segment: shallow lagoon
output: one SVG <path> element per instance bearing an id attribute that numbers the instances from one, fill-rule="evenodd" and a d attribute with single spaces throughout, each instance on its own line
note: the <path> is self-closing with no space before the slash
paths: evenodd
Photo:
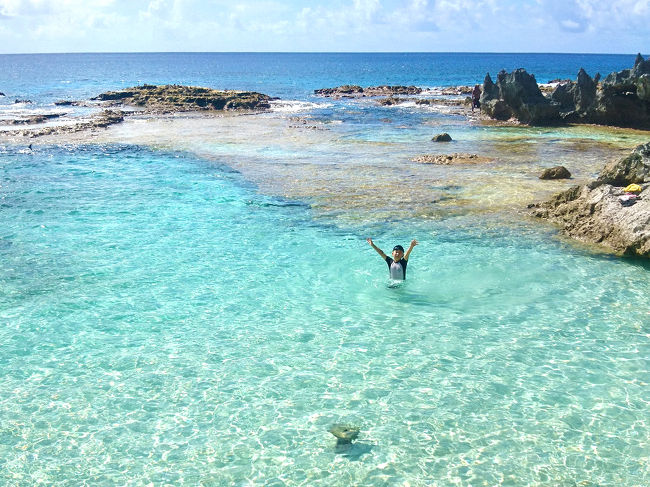
<path id="1" fill-rule="evenodd" d="M 393 220 L 341 225 L 293 199 L 265 196 L 228 166 L 184 153 L 153 151 L 132 146 L 45 147 L 28 155 L 7 149 L 2 156 L 3 217 L 1 295 L 3 394 L 2 473 L 4 483 L 112 484 L 309 485 L 497 485 L 642 485 L 648 476 L 648 266 L 581 251 L 554 238 L 552 230 L 473 214 L 433 221 Z M 383 248 L 417 237 L 407 283 L 391 288 L 384 264 L 364 242 L 368 234 Z M 361 435 L 351 450 L 338 454 L 328 426 L 341 421 L 361 426 Z"/>
<path id="2" fill-rule="evenodd" d="M 468 113 L 403 106 L 379 107 L 371 100 L 336 102 L 308 97 L 261 115 L 205 118 L 184 115 L 165 119 L 133 118 L 106 131 L 36 142 L 30 152 L 24 140 L 0 145 L 0 362 L 1 368 L 0 483 L 76 485 L 523 485 L 546 486 L 646 485 L 649 474 L 648 358 L 650 273 L 646 262 L 622 260 L 559 238 L 553 228 L 528 218 L 525 205 L 594 176 L 605 163 L 647 140 L 647 133 L 594 127 L 537 129 L 480 123 Z M 364 240 L 370 235 L 383 250 L 417 237 L 406 282 L 396 288 L 388 280 L 386 266 Z M 492 159 L 481 165 L 437 166 L 411 162 L 416 155 L 454 152 L 476 153 Z M 360 426 L 360 437 L 349 450 L 338 451 L 329 426 L 342 422 Z M 537 177 L 542 168 L 561 163 L 575 174 L 571 182 L 541 182 Z M 445 130 L 455 139 L 450 145 L 434 145 L 430 137 Z M 72 92 L 98 92 L 98 85 L 76 80 Z"/>

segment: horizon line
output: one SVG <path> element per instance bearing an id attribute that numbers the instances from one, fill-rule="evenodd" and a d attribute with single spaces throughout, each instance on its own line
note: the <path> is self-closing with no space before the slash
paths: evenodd
<path id="1" fill-rule="evenodd" d="M 616 56 L 644 54 L 640 53 L 617 53 L 595 52 L 553 52 L 531 51 L 70 51 L 64 52 L 22 52 L 0 53 L 0 55 L 46 55 L 97 54 L 511 54 L 534 55 L 544 54 L 563 55 L 612 55 Z"/>

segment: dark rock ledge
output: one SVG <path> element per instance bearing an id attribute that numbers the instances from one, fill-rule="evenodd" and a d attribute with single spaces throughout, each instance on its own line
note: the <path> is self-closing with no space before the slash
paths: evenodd
<path id="1" fill-rule="evenodd" d="M 587 243 L 595 243 L 620 255 L 650 257 L 650 142 L 637 147 L 629 156 L 605 166 L 596 180 L 586 185 L 573 187 L 552 197 L 549 201 L 531 206 L 533 215 L 537 217 L 547 219 L 559 225 L 565 235 Z M 631 184 L 639 184 L 642 190 L 635 199 L 634 203 L 630 204 L 623 189 Z"/>
<path id="2" fill-rule="evenodd" d="M 51 113 L 47 114 L 36 114 L 24 117 L 16 118 L 17 119 L 3 121 L 2 123 L 9 125 L 30 125 L 41 124 L 54 119 L 61 117 L 65 115 L 64 113 Z"/>
<path id="3" fill-rule="evenodd" d="M 262 110 L 269 109 L 272 98 L 267 95 L 255 92 L 226 90 L 227 91 L 216 90 L 208 88 L 178 85 L 144 85 L 116 91 L 104 92 L 91 100 L 103 101 L 105 105 L 140 107 L 150 112 L 166 113 L 170 112 L 204 110 Z"/>
<path id="4" fill-rule="evenodd" d="M 314 91 L 316 95 L 335 98 L 355 98 L 381 96 L 404 95 L 416 95 L 422 93 L 422 89 L 415 86 L 392 86 L 386 85 L 363 88 L 357 85 L 344 85 L 339 87 L 318 89 Z"/>
<path id="5" fill-rule="evenodd" d="M 408 86 L 398 85 L 383 85 L 364 88 L 358 85 L 343 85 L 332 88 L 326 88 L 314 90 L 315 95 L 334 98 L 351 98 L 374 97 L 389 96 L 398 102 L 401 100 L 393 98 L 397 95 L 419 95 L 425 93 L 425 89 L 412 85 Z M 472 86 L 447 86 L 449 87 L 427 89 L 426 92 L 430 92 L 434 94 L 446 96 L 452 96 L 471 95 L 473 88 Z M 458 102 L 444 99 L 431 99 L 428 101 L 422 99 L 422 104 L 436 104 L 448 102 L 455 104 Z"/>
<path id="6" fill-rule="evenodd" d="M 462 99 L 454 98 L 456 99 L 434 98 L 405 98 L 393 96 L 392 95 L 385 98 L 377 99 L 377 104 L 384 106 L 390 106 L 408 102 L 413 102 L 417 105 L 438 106 L 450 106 L 454 107 L 461 106 L 470 105 L 471 101 L 471 98 Z"/>

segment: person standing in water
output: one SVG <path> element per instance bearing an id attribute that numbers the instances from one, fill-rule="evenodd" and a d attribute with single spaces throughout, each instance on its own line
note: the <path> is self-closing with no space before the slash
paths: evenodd
<path id="1" fill-rule="evenodd" d="M 390 278 L 397 280 L 405 280 L 408 261 L 410 254 L 414 247 L 418 244 L 417 240 L 412 240 L 408 249 L 405 253 L 404 248 L 400 245 L 395 246 L 392 251 L 392 258 L 387 256 L 383 251 L 374 244 L 372 238 L 367 238 L 367 241 L 371 246 L 386 262 L 389 268 Z"/>
<path id="2" fill-rule="evenodd" d="M 480 109 L 480 104 L 481 90 L 480 85 L 476 84 L 473 89 L 471 99 L 472 97 L 472 111 L 473 113 L 475 107 Z"/>

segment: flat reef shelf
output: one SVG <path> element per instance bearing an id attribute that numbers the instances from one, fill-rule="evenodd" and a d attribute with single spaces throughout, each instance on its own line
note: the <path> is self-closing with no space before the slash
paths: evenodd
<path id="1" fill-rule="evenodd" d="M 209 88 L 179 85 L 146 85 L 127 88 L 122 90 L 105 92 L 91 99 L 113 105 L 124 105 L 138 107 L 151 111 L 166 112 L 200 110 L 262 110 L 269 109 L 272 98 L 267 95 L 251 91 L 217 90 Z"/>

